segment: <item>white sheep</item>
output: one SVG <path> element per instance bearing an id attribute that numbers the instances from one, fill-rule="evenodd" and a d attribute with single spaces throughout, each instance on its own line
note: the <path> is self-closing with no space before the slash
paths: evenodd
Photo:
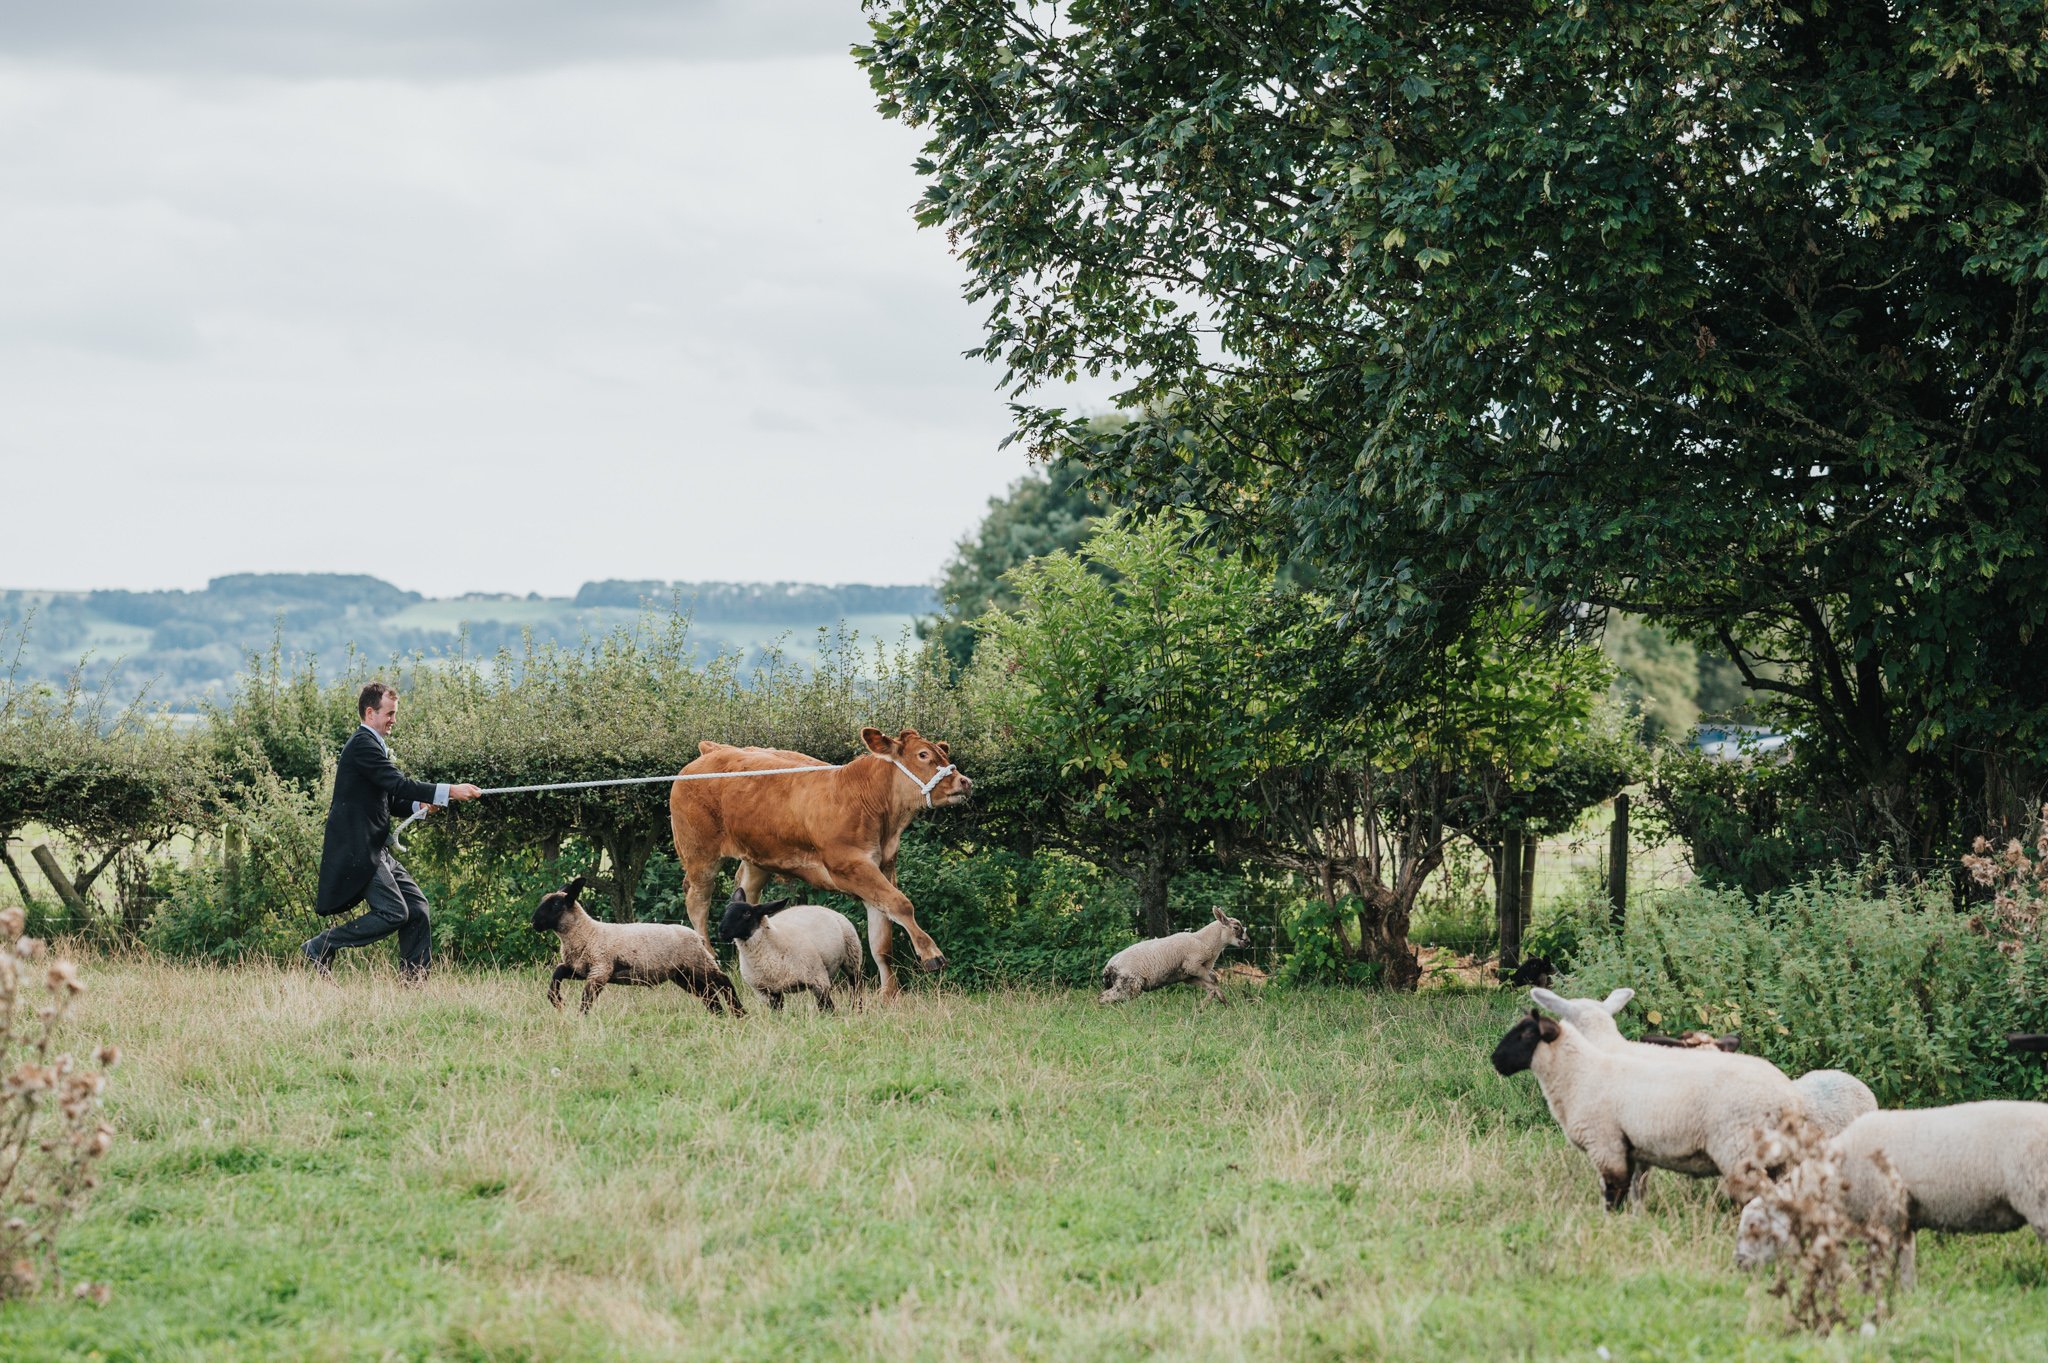
<path id="1" fill-rule="evenodd" d="M 1138 942 L 1120 951 L 1105 964 L 1102 978 L 1104 989 L 1097 1002 L 1105 1004 L 1126 1001 L 1143 993 L 1183 981 L 1199 982 L 1211 999 L 1222 997 L 1214 964 L 1226 948 L 1249 946 L 1249 937 L 1242 922 L 1226 915 L 1221 907 L 1214 907 L 1213 921 L 1196 930 Z"/>
<path id="2" fill-rule="evenodd" d="M 1828 1143 L 1827 1152 L 1839 1170 L 1842 1208 L 1857 1226 L 1882 1228 L 1900 1244 L 1900 1283 L 1909 1289 L 1915 1280 L 1915 1234 L 1920 1228 L 1963 1233 L 2000 1233 L 2028 1227 L 2048 1246 L 2048 1103 L 2013 1101 L 1983 1101 L 1930 1109 L 1877 1111 L 1858 1118 Z M 1767 1210 L 1763 1198 L 1745 1204 L 1737 1234 L 1737 1266 L 1754 1267 L 1775 1259 L 1788 1232 L 1783 1213 Z M 1893 1178 L 1904 1195 L 1902 1204 L 1894 1191 Z M 1878 1166 L 1880 1154 L 1890 1173 Z"/>
<path id="3" fill-rule="evenodd" d="M 1878 1108 L 1877 1099 L 1865 1083 L 1842 1070 L 1814 1070 L 1791 1080 L 1806 1102 L 1808 1116 L 1828 1135 L 1838 1134 L 1857 1118 Z M 1629 1041 L 1621 1033 L 1613 1018 L 1636 994 L 1632 988 L 1618 988 L 1603 1000 L 1563 998 L 1548 989 L 1532 989 L 1530 996 L 1537 1005 L 1572 1023 L 1589 1042 L 1610 1050 L 1650 1043 Z M 1730 1036 L 1716 1039 L 1719 1049 L 1733 1053 L 1740 1038 Z M 1686 1044 L 1677 1049 L 1700 1049 Z"/>
<path id="4" fill-rule="evenodd" d="M 1503 1036 L 1491 1060 L 1502 1076 L 1533 1069 L 1550 1111 L 1572 1143 L 1590 1156 L 1600 1177 L 1607 1208 L 1617 1210 L 1626 1196 L 1633 1206 L 1641 1201 L 1640 1172 L 1654 1166 L 1697 1177 L 1729 1175 L 1756 1152 L 1759 1131 L 1778 1130 L 1804 1114 L 1804 1103 L 1795 1087 L 1775 1068 L 1755 1057 L 1709 1052 L 1679 1054 L 1650 1047 L 1607 1049 L 1592 1044 L 1569 1022 L 1542 1016 L 1532 1010 Z"/>
<path id="5" fill-rule="evenodd" d="M 825 906 L 793 904 L 789 898 L 752 905 L 737 890 L 721 916 L 719 932 L 736 945 L 740 976 L 755 991 L 767 997 L 771 1010 L 780 1010 L 784 993 L 809 990 L 821 1011 L 834 1011 L 831 986 L 843 977 L 857 998 L 863 981 L 860 942 L 854 927 L 844 916 Z"/>
<path id="6" fill-rule="evenodd" d="M 614 924 L 595 921 L 576 901 L 585 880 L 580 876 L 560 890 L 542 897 L 533 915 L 532 926 L 536 932 L 554 931 L 561 937 L 561 960 L 549 984 L 548 999 L 556 1008 L 562 1007 L 561 984 L 566 977 L 585 980 L 580 1010 L 586 1014 L 606 984 L 654 986 L 671 981 L 700 997 L 709 1010 L 743 1015 L 736 991 L 704 940 L 692 928 L 677 924 Z"/>

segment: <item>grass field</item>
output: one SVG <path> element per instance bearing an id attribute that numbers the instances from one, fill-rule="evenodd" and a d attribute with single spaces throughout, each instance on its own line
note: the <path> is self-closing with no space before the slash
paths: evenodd
<path id="1" fill-rule="evenodd" d="M 120 1135 L 102 1192 L 67 1244 L 68 1273 L 114 1284 L 110 1306 L 51 1300 L 0 1308 L 0 1359 L 1344 1359 L 2041 1358 L 2048 1355 L 2048 1258 L 2030 1235 L 1924 1240 L 1921 1287 L 1875 1338 L 1813 1342 L 1780 1335 L 1781 1305 L 1729 1267 L 1733 1214 L 1702 1185 L 1659 1174 L 1644 1215 L 1604 1215 L 1589 1166 L 1556 1132 L 1528 1075 L 1499 1079 L 1486 1059 L 1512 1008 L 1504 998 L 1442 992 L 1415 998 L 1238 988 L 1222 1006 L 1178 990 L 1105 1011 L 1080 994 L 915 992 L 899 1005 L 818 1017 L 807 1004 L 720 1021 L 678 991 L 610 990 L 587 1019 L 546 1008 L 541 975 L 450 972 L 411 992 L 377 969 L 343 970 L 338 986 L 274 969 L 220 971 L 128 960 L 94 965 L 76 1037 L 124 1046 L 109 1104 Z"/>

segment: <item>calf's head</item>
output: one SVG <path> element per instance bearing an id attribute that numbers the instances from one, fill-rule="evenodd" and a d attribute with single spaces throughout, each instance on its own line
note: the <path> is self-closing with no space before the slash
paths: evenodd
<path id="1" fill-rule="evenodd" d="M 891 737 L 872 727 L 862 729 L 861 738 L 869 752 L 898 764 L 919 787 L 928 787 L 926 798 L 933 807 L 964 804 L 968 799 L 974 783 L 963 773 L 953 769 L 941 777 L 939 773 L 951 765 L 949 744 L 941 741 L 926 739 L 914 729 L 907 728 Z"/>
<path id="2" fill-rule="evenodd" d="M 1558 1040 L 1562 1030 L 1558 1022 L 1531 1010 L 1528 1016 L 1519 1020 L 1498 1043 L 1492 1056 L 1493 1067 L 1504 1077 L 1529 1069 L 1539 1046 Z"/>
<path id="3" fill-rule="evenodd" d="M 563 920 L 577 904 L 577 897 L 585 882 L 583 877 L 577 877 L 560 890 L 544 895 L 537 905 L 532 917 L 532 927 L 537 932 L 559 931 Z"/>
<path id="4" fill-rule="evenodd" d="M 792 901 L 788 898 L 749 905 L 741 891 L 736 889 L 732 898 L 725 907 L 719 919 L 718 934 L 727 941 L 738 942 L 750 939 L 767 917 L 790 905 Z"/>

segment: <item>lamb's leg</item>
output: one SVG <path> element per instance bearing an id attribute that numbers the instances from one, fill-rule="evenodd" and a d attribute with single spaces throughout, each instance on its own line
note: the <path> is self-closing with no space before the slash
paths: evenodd
<path id="1" fill-rule="evenodd" d="M 1105 972 L 1105 987 L 1098 999 L 1099 1004 L 1111 1004 L 1127 1001 L 1143 992 L 1142 983 L 1137 977 L 1127 974 Z"/>
<path id="2" fill-rule="evenodd" d="M 816 1000 L 820 1012 L 830 1013 L 835 1011 L 835 1006 L 828 986 L 813 984 L 808 987 Z"/>
<path id="3" fill-rule="evenodd" d="M 610 979 L 610 970 L 593 969 L 586 978 L 581 1001 L 580 1012 L 586 1015 L 596 999 Z"/>
<path id="4" fill-rule="evenodd" d="M 1915 1287 L 1917 1279 L 1916 1248 L 1916 1232 L 1909 1227 L 1903 1233 L 1900 1245 L 1898 1283 L 1901 1290 L 1910 1291 Z"/>
<path id="5" fill-rule="evenodd" d="M 562 992 L 562 980 L 575 977 L 576 971 L 566 963 L 557 966 L 552 976 L 547 995 L 549 1002 L 558 1010 L 563 1007 Z"/>
<path id="6" fill-rule="evenodd" d="M 1220 986 L 1220 978 L 1213 969 L 1203 969 L 1191 973 L 1190 978 L 1201 986 L 1209 1000 L 1222 1001 L 1224 996 Z"/>
<path id="7" fill-rule="evenodd" d="M 1628 1202 L 1631 1210 L 1641 1210 L 1645 1199 L 1647 1179 L 1650 1175 L 1652 1166 L 1638 1161 L 1632 1161 L 1628 1195 Z"/>
<path id="8" fill-rule="evenodd" d="M 1607 1211 L 1621 1210 L 1628 1196 L 1635 1163 L 1623 1139 L 1584 1146 L 1601 1178 L 1604 1203 Z"/>
<path id="9" fill-rule="evenodd" d="M 778 992 L 770 992 L 766 994 L 771 1011 L 781 1011 L 783 1004 L 783 995 Z"/>
<path id="10" fill-rule="evenodd" d="M 693 969 L 679 968 L 670 976 L 676 984 L 699 997 L 709 1011 L 719 1014 L 730 1013 L 735 1016 L 743 1016 L 736 992 L 729 978 L 721 971 L 715 968 Z"/>

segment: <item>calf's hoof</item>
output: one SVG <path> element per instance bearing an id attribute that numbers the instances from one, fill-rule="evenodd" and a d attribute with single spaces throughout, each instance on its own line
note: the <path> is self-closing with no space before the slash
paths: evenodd
<path id="1" fill-rule="evenodd" d="M 925 973 L 934 973 L 944 970 L 947 965 L 947 960 L 943 953 L 938 953 L 929 958 L 921 960 L 919 964 L 920 970 Z"/>

